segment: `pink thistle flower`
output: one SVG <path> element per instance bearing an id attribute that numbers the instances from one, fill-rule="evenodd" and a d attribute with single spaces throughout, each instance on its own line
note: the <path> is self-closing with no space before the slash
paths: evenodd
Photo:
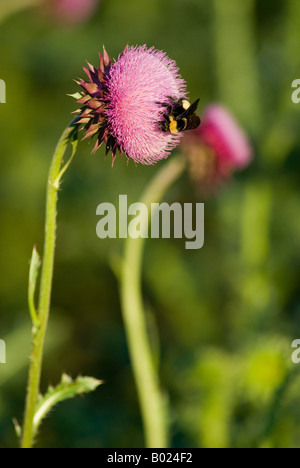
<path id="1" fill-rule="evenodd" d="M 84 91 L 79 94 L 74 95 L 83 107 L 77 111 L 79 115 L 79 123 L 84 123 L 86 132 L 85 138 L 96 136 L 97 140 L 94 148 L 95 152 L 104 140 L 106 147 L 106 152 L 111 151 L 114 161 L 117 151 L 126 153 L 126 157 L 143 164 L 151 164 L 168 157 L 172 149 L 176 147 L 180 141 L 182 130 L 175 123 L 171 129 L 165 124 L 169 114 L 174 108 L 174 102 L 183 104 L 176 104 L 177 114 L 184 110 L 183 105 L 189 106 L 186 96 L 186 86 L 174 61 L 168 58 L 166 54 L 153 48 L 148 49 L 145 45 L 138 47 L 127 47 L 113 64 L 104 48 L 103 57 L 100 53 L 100 67 L 96 68 L 89 64 L 89 68 L 85 68 L 89 81 L 80 80 L 77 82 Z M 196 126 L 198 117 L 193 113 Z"/>
<path id="2" fill-rule="evenodd" d="M 87 20 L 92 16 L 96 9 L 99 3 L 99 0 L 47 0 L 48 4 L 48 8 L 52 16 L 58 21 L 62 23 L 69 24 L 76 24 L 81 23 Z"/>
<path id="3" fill-rule="evenodd" d="M 225 108 L 219 105 L 211 105 L 206 110 L 203 120 L 203 124 L 199 129 L 198 133 L 206 144 L 212 148 L 213 148 L 217 156 L 220 160 L 222 164 L 229 165 L 234 169 L 242 169 L 249 165 L 252 159 L 252 149 L 246 135 L 234 118 Z"/>
<path id="4" fill-rule="evenodd" d="M 236 170 L 240 170 L 246 168 L 251 162 L 253 158 L 253 150 L 245 133 L 230 112 L 224 107 L 220 105 L 214 104 L 208 107 L 205 112 L 202 121 L 202 125 L 185 139 L 183 143 L 183 148 L 189 159 L 191 176 L 198 184 L 207 189 L 212 188 L 228 178 Z"/>

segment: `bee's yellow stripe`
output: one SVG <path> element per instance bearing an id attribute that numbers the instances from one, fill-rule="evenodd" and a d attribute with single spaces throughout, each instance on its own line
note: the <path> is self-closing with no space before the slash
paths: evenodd
<path id="1" fill-rule="evenodd" d="M 169 116 L 170 123 L 169 125 L 169 129 L 172 134 L 174 134 L 178 133 L 177 124 L 177 123 L 172 116 Z"/>

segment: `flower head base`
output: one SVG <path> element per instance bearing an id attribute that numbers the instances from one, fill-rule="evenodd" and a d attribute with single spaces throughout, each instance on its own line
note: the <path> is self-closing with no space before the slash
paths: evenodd
<path id="1" fill-rule="evenodd" d="M 167 109 L 172 107 L 174 100 L 186 100 L 186 84 L 179 74 L 175 62 L 167 57 L 165 53 L 145 46 L 137 47 L 127 47 L 113 64 L 105 50 L 100 57 L 100 67 L 96 68 L 89 64 L 85 71 L 90 81 L 77 80 L 83 91 L 74 95 L 77 99 L 82 108 L 77 111 L 79 115 L 79 123 L 83 124 L 86 131 L 85 138 L 96 136 L 97 140 L 94 148 L 95 152 L 104 140 L 106 147 L 106 152 L 112 151 L 114 161 L 117 151 L 125 153 L 127 157 L 144 164 L 151 164 L 157 161 L 168 157 L 171 150 L 177 146 L 181 138 L 181 132 L 162 131 L 161 126 Z"/>
<path id="2" fill-rule="evenodd" d="M 72 95 L 82 107 L 73 113 L 78 113 L 78 124 L 84 124 L 84 128 L 86 132 L 84 139 L 97 135 L 97 139 L 94 148 L 94 152 L 99 148 L 103 141 L 105 141 L 107 152 L 111 149 L 115 158 L 116 149 L 119 149 L 116 141 L 112 141 L 107 125 L 107 119 L 105 112 L 108 101 L 107 96 L 107 84 L 112 63 L 105 49 L 102 56 L 99 52 L 100 64 L 98 69 L 88 63 L 88 68 L 83 68 L 90 80 L 87 82 L 81 79 L 75 82 L 83 89 L 83 92 Z"/>
<path id="3" fill-rule="evenodd" d="M 228 178 L 234 171 L 243 169 L 249 165 L 253 157 L 253 151 L 246 135 L 242 129 L 227 109 L 220 105 L 215 104 L 208 107 L 204 114 L 201 127 L 190 133 L 183 143 L 183 148 L 189 159 L 191 176 L 201 189 L 209 190 Z"/>

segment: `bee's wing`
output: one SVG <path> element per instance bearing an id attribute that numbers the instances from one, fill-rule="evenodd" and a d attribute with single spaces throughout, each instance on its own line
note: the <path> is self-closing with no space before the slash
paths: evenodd
<path id="1" fill-rule="evenodd" d="M 201 121 L 198 115 L 194 114 L 190 115 L 187 120 L 187 126 L 186 124 L 185 130 L 191 130 L 195 129 L 200 125 Z"/>
<path id="2" fill-rule="evenodd" d="M 193 115 L 196 112 L 198 104 L 200 100 L 201 99 L 197 99 L 194 103 L 191 104 L 191 106 L 177 117 L 178 120 L 184 118 L 188 118 L 188 117 Z"/>
<path id="3" fill-rule="evenodd" d="M 192 103 L 190 107 L 189 106 L 188 111 L 190 111 L 190 113 L 195 113 L 197 109 L 200 99 L 198 99 L 193 103 Z"/>

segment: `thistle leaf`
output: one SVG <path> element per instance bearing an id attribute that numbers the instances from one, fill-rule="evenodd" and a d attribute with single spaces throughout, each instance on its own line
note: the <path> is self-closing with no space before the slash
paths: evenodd
<path id="1" fill-rule="evenodd" d="M 54 182 L 54 186 L 58 189 L 62 177 L 67 170 L 71 163 L 76 153 L 78 145 L 78 128 L 73 129 L 75 130 L 69 135 L 70 140 L 69 141 L 70 145 L 71 143 L 72 150 L 70 158 L 60 171 L 55 181 Z"/>
<path id="2" fill-rule="evenodd" d="M 74 381 L 70 376 L 63 374 L 60 384 L 55 387 L 49 387 L 47 393 L 43 396 L 41 396 L 38 402 L 34 419 L 34 434 L 35 436 L 42 421 L 49 413 L 55 405 L 65 400 L 70 399 L 78 395 L 91 392 L 103 383 L 103 382 L 90 377 L 84 377 L 80 376 Z"/>

